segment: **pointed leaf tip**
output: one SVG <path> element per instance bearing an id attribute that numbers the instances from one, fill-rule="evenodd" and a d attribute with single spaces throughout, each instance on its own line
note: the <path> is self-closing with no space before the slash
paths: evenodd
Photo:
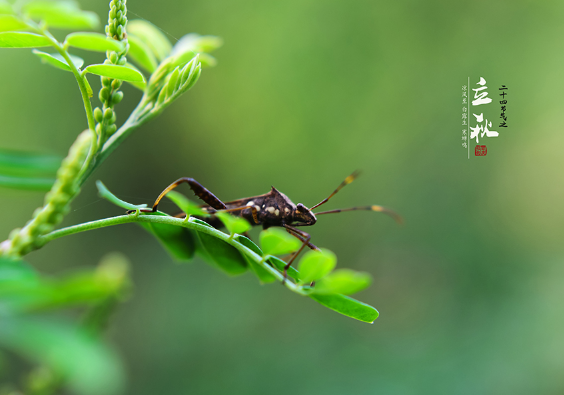
<path id="1" fill-rule="evenodd" d="M 368 323 L 373 323 L 378 318 L 379 314 L 375 308 L 369 305 L 347 296 L 338 294 L 324 295 L 316 294 L 312 294 L 308 296 L 328 308 L 346 316 Z"/>

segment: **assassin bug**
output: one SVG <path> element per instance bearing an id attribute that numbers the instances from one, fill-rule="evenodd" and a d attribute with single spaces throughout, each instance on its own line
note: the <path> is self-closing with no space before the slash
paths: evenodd
<path id="1" fill-rule="evenodd" d="M 221 221 L 212 214 L 219 212 L 229 212 L 237 216 L 241 216 L 253 225 L 262 225 L 263 230 L 273 226 L 283 227 L 289 233 L 301 241 L 302 245 L 291 257 L 284 268 L 284 281 L 287 276 L 287 270 L 295 259 L 306 246 L 315 250 L 320 250 L 310 242 L 312 236 L 296 227 L 304 226 L 313 226 L 317 221 L 316 215 L 358 210 L 366 210 L 386 213 L 400 223 L 402 220 L 400 216 L 390 209 L 377 205 L 355 207 L 344 209 L 339 209 L 313 213 L 312 210 L 324 204 L 345 186 L 355 180 L 359 173 L 355 172 L 349 176 L 326 198 L 311 208 L 308 208 L 301 203 L 295 204 L 284 194 L 273 187 L 267 194 L 244 198 L 224 203 L 202 185 L 192 178 L 180 178 L 168 186 L 157 198 L 152 208 L 139 209 L 143 212 L 156 212 L 159 202 L 167 193 L 183 183 L 187 183 L 197 197 L 208 204 L 200 206 L 213 217 L 204 219 L 214 227 L 222 227 Z M 187 214 L 183 213 L 177 216 L 183 217 Z"/>

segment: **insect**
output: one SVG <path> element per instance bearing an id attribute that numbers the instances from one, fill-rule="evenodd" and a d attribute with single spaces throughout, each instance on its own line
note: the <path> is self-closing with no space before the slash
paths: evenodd
<path id="1" fill-rule="evenodd" d="M 143 212 L 156 212 L 159 203 L 166 194 L 181 184 L 187 183 L 196 196 L 207 204 L 200 207 L 213 216 L 203 219 L 215 227 L 222 227 L 222 222 L 212 214 L 219 212 L 229 212 L 237 216 L 241 216 L 253 225 L 262 225 L 263 229 L 276 226 L 285 228 L 287 232 L 301 241 L 302 245 L 290 258 L 284 268 L 284 281 L 287 277 L 287 271 L 295 259 L 306 246 L 314 250 L 320 250 L 310 242 L 312 236 L 296 227 L 311 226 L 315 224 L 319 215 L 348 211 L 363 210 L 382 212 L 388 214 L 398 222 L 402 222 L 401 217 L 390 209 L 377 205 L 363 206 L 325 211 L 314 213 L 313 210 L 329 201 L 336 193 L 356 179 L 359 173 L 355 172 L 345 179 L 328 197 L 309 209 L 301 203 L 295 204 L 284 194 L 273 187 L 268 193 L 227 202 L 223 202 L 193 178 L 180 178 L 168 186 L 157 198 L 152 208 L 139 209 Z M 179 217 L 186 217 L 183 212 Z"/>

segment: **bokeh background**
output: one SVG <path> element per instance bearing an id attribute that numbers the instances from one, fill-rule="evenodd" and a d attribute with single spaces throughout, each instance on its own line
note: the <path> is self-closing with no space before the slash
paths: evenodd
<path id="1" fill-rule="evenodd" d="M 563 237 L 562 135 L 564 3 L 553 1 L 396 1 L 290 1 L 210 0 L 203 2 L 129 0 L 128 18 L 146 18 L 168 33 L 172 42 L 189 32 L 220 35 L 226 43 L 216 54 L 218 67 L 205 70 L 196 86 L 155 120 L 136 131 L 89 180 L 64 223 L 68 225 L 122 213 L 98 197 L 93 182 L 99 178 L 118 196 L 135 203 L 150 203 L 165 186 L 180 176 L 193 176 L 222 199 L 229 200 L 267 192 L 272 184 L 295 201 L 311 206 L 325 197 L 353 170 L 362 169 L 363 175 L 331 200 L 326 209 L 369 204 L 390 205 L 405 217 L 404 227 L 377 213 L 356 212 L 322 217 L 311 231 L 315 244 L 336 251 L 339 266 L 368 271 L 375 277 L 372 287 L 356 296 L 381 311 L 373 326 L 349 319 L 275 285 L 260 286 L 251 273 L 233 279 L 200 261 L 177 265 L 151 236 L 135 225 L 125 225 L 63 238 L 28 256 L 27 260 L 46 273 L 64 273 L 78 266 L 93 266 L 108 252 L 121 251 L 131 259 L 135 287 L 132 296 L 114 315 L 107 337 L 123 358 L 129 377 L 127 394 L 444 394 L 562 394 L 564 390 Z M 77 85 L 70 75 L 40 64 L 28 50 L 3 50 L 0 65 L 0 146 L 63 155 L 86 123 Z M 492 98 L 501 84 L 508 86 L 508 128 L 488 141 L 488 157 L 468 159 L 461 142 L 461 88 L 468 78 L 485 77 Z M 0 189 L 2 240 L 12 229 L 25 223 L 42 201 L 42 193 Z M 117 110 L 119 124 L 133 108 L 141 94 L 129 86 Z M 107 1 L 81 1 L 81 5 L 107 19 Z M 77 51 L 88 63 L 100 62 L 100 55 Z"/>

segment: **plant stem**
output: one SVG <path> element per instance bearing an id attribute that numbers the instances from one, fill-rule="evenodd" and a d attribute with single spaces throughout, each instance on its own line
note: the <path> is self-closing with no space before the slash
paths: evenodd
<path id="1" fill-rule="evenodd" d="M 67 62 L 76 79 L 80 89 L 87 118 L 88 128 L 94 132 L 95 130 L 95 121 L 93 115 L 93 111 L 88 92 L 84 79 L 87 77 L 81 75 L 78 70 L 74 66 L 70 57 L 67 51 L 62 48 L 58 42 L 56 48 L 61 55 Z"/>
<path id="2" fill-rule="evenodd" d="M 93 116 L 93 112 L 86 85 L 81 74 L 74 65 L 68 53 L 65 49 L 62 44 L 57 41 L 57 39 L 46 30 L 42 29 L 33 22 L 28 21 L 26 24 L 35 32 L 43 36 L 49 40 L 54 48 L 55 48 L 66 61 L 76 79 L 80 89 L 87 118 L 87 123 L 90 130 L 95 130 L 95 121 Z"/>
<path id="3" fill-rule="evenodd" d="M 142 215 L 130 214 L 93 221 L 60 229 L 39 237 L 38 240 L 43 244 L 61 237 L 87 231 L 115 225 L 138 222 L 141 223 L 157 223 L 184 227 L 199 232 L 205 233 L 217 238 L 229 244 L 261 266 L 281 282 L 284 280 L 284 276 L 277 270 L 266 263 L 267 257 L 262 257 L 230 237 L 230 235 L 224 233 L 214 228 L 193 222 L 191 218 L 187 221 L 183 219 L 165 216 L 149 215 Z M 283 284 L 292 291 L 302 295 L 307 295 L 307 292 L 300 286 L 286 280 Z"/>
<path id="4" fill-rule="evenodd" d="M 78 84 L 81 94 L 86 114 L 88 127 L 92 131 L 93 135 L 92 142 L 89 153 L 83 167 L 83 172 L 90 168 L 98 150 L 97 137 L 95 133 L 95 121 L 93 115 L 93 111 L 87 86 L 85 80 L 85 78 L 74 65 L 68 53 L 62 44 L 48 31 L 39 27 L 35 23 L 27 21 L 27 24 L 32 30 L 48 39 L 52 45 L 66 61 Z"/>

